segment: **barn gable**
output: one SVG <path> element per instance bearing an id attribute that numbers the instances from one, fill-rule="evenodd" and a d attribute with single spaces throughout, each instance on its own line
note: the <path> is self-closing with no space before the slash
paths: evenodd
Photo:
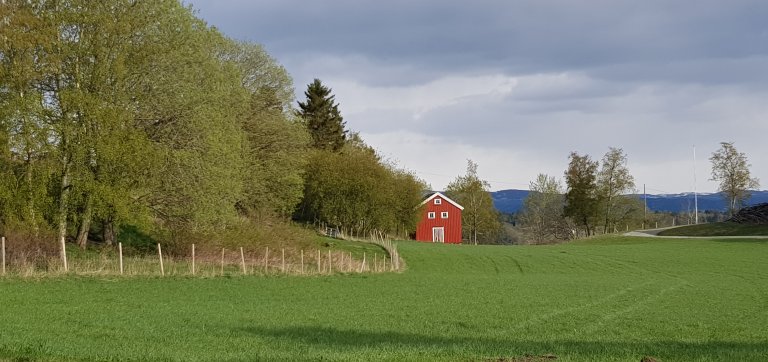
<path id="1" fill-rule="evenodd" d="M 421 206 L 438 197 L 441 199 L 446 201 L 455 206 L 461 210 L 465 208 L 446 196 L 439 192 L 434 192 L 422 202 L 419 206 Z"/>
<path id="2" fill-rule="evenodd" d="M 461 243 L 462 239 L 461 220 L 461 215 L 463 208 L 461 205 L 439 192 L 432 192 L 424 199 L 420 205 L 422 215 L 417 227 L 415 240 L 428 242 L 451 243 Z"/>

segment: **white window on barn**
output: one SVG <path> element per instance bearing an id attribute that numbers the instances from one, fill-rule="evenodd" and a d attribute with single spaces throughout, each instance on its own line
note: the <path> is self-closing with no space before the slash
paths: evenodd
<path id="1" fill-rule="evenodd" d="M 437 205 L 441 205 L 442 201 L 443 200 L 439 198 L 435 198 L 434 200 L 434 204 Z"/>
<path id="2" fill-rule="evenodd" d="M 448 212 L 441 212 L 441 218 L 443 219 L 447 219 L 448 217 Z"/>
<path id="3" fill-rule="evenodd" d="M 429 212 L 428 214 L 428 218 L 431 219 L 435 219 L 435 214 L 436 216 L 435 212 Z"/>

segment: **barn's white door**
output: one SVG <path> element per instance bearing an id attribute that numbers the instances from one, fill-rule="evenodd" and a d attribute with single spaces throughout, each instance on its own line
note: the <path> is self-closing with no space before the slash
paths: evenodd
<path id="1" fill-rule="evenodd" d="M 433 238 L 433 242 L 445 243 L 444 242 L 444 227 L 433 227 L 432 230 Z"/>

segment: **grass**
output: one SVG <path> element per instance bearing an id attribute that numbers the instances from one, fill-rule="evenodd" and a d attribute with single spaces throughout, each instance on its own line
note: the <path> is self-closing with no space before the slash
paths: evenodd
<path id="1" fill-rule="evenodd" d="M 712 223 L 684 226 L 665 230 L 659 233 L 660 236 L 736 236 L 768 236 L 768 225 L 748 224 L 742 224 L 730 222 L 721 222 L 717 223 Z"/>
<path id="2" fill-rule="evenodd" d="M 661 361 L 764 361 L 768 359 L 768 277 L 765 266 L 768 242 L 756 240 L 699 240 L 605 237 L 565 245 L 507 247 L 438 245 L 403 242 L 398 246 L 409 267 L 402 273 L 293 277 L 289 276 L 192 278 L 188 277 L 69 277 L 36 279 L 0 278 L 0 360 L 158 360 L 181 361 L 302 360 L 393 360 L 524 361 L 523 356 L 556 355 L 558 361 L 638 361 L 645 355 Z"/>

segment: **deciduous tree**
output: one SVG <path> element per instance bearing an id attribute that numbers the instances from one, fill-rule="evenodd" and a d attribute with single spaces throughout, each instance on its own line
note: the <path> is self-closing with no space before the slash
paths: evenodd
<path id="1" fill-rule="evenodd" d="M 633 191 L 635 186 L 633 176 L 631 175 L 627 166 L 627 157 L 621 148 L 617 148 L 611 147 L 607 153 L 603 156 L 601 163 L 601 167 L 597 175 L 596 185 L 597 189 L 597 195 L 602 209 L 603 219 L 603 232 L 607 233 L 613 229 L 618 218 L 625 213 L 617 211 L 616 206 L 622 196 Z M 623 207 L 621 211 L 627 211 Z"/>
<path id="2" fill-rule="evenodd" d="M 559 240 L 566 240 L 573 237 L 571 230 L 563 213 L 564 205 L 564 192 L 560 183 L 554 177 L 543 174 L 539 174 L 536 179 L 529 184 L 530 192 L 524 202 L 524 206 L 519 219 L 522 227 L 527 231 L 527 236 L 535 242 L 543 242 Z"/>
<path id="3" fill-rule="evenodd" d="M 418 212 L 417 207 L 424 187 L 423 183 L 411 174 L 380 161 L 379 157 L 366 146 L 360 147 L 360 139 L 357 144 L 348 144 L 338 152 L 326 150 L 312 150 L 306 176 L 304 197 L 297 216 L 301 219 L 337 227 L 347 234 L 366 235 L 371 232 L 381 232 L 387 234 L 396 234 L 403 238 L 414 230 Z"/>
<path id="4" fill-rule="evenodd" d="M 748 160 L 745 154 L 736 149 L 733 142 L 722 142 L 720 149 L 714 152 L 710 158 L 712 165 L 712 176 L 711 180 L 719 182 L 719 189 L 727 200 L 729 213 L 732 215 L 741 208 L 750 195 L 749 190 L 759 188 L 759 179 L 751 177 Z"/>
<path id="5" fill-rule="evenodd" d="M 578 224 L 584 227 L 584 231 L 587 236 L 592 235 L 593 231 L 593 223 L 595 218 L 598 205 L 597 194 L 597 187 L 596 183 L 598 163 L 594 161 L 587 155 L 580 155 L 576 152 L 572 152 L 569 157 L 569 166 L 565 173 L 565 177 L 567 188 L 565 195 L 565 203 L 564 214 L 572 219 Z"/>
<path id="6" fill-rule="evenodd" d="M 307 160 L 307 152 L 310 140 L 307 130 L 295 116 L 291 107 L 293 99 L 293 88 L 292 81 L 286 70 L 259 45 L 240 42 L 230 42 L 226 58 L 235 63 L 242 74 L 242 83 L 247 93 L 247 107 L 244 114 L 240 117 L 242 127 L 246 137 L 244 156 L 246 162 L 243 199 L 238 202 L 238 208 L 250 216 L 261 218 L 272 215 L 286 217 L 291 216 L 302 197 L 304 185 L 303 177 Z"/>
<path id="7" fill-rule="evenodd" d="M 462 228 L 463 238 L 476 245 L 480 242 L 487 243 L 496 243 L 502 231 L 502 226 L 499 214 L 493 204 L 488 182 L 480 179 L 477 173 L 477 164 L 469 159 L 465 175 L 459 176 L 446 187 L 445 194 L 463 206 L 462 217 Z"/>

